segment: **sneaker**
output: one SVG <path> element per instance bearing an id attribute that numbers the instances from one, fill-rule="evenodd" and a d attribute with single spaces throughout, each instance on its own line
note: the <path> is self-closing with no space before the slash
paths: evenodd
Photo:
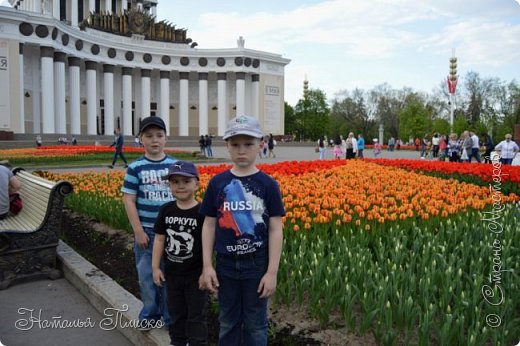
<path id="1" fill-rule="evenodd" d="M 125 164 L 124 168 L 128 168 L 128 164 Z"/>
<path id="2" fill-rule="evenodd" d="M 112 169 L 115 167 L 113 165 L 109 165 L 108 168 Z"/>

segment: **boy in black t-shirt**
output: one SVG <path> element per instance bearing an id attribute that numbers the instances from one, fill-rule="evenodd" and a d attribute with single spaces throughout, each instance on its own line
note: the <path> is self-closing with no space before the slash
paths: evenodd
<path id="1" fill-rule="evenodd" d="M 176 200 L 165 204 L 160 209 L 154 229 L 156 234 L 153 250 L 152 264 L 153 278 L 156 285 L 161 286 L 166 281 L 168 308 L 171 320 L 169 331 L 172 345 L 207 345 L 207 293 L 199 288 L 198 281 L 202 271 L 202 250 L 201 235 L 204 216 L 199 213 L 200 204 L 196 201 L 194 196 L 199 184 L 199 177 L 195 166 L 190 162 L 178 161 L 169 167 L 168 179 L 171 191 Z M 160 264 L 163 253 L 165 257 L 165 274 L 161 271 Z"/>

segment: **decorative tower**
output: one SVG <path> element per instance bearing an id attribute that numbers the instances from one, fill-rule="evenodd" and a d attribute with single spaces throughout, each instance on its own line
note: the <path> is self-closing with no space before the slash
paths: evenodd
<path id="1" fill-rule="evenodd" d="M 454 105 L 455 98 L 455 94 L 458 81 L 457 68 L 457 59 L 455 56 L 455 50 L 453 50 L 452 55 L 450 59 L 450 64 L 449 75 L 447 78 L 447 82 L 449 95 L 450 115 L 450 125 L 453 130 L 455 103 Z"/>

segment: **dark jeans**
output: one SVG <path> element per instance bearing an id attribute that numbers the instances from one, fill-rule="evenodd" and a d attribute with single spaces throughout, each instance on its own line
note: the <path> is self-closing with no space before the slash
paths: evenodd
<path id="1" fill-rule="evenodd" d="M 120 149 L 116 148 L 116 151 L 115 151 L 112 163 L 112 166 L 114 166 L 117 160 L 118 156 L 120 156 L 124 163 L 127 164 L 127 161 L 123 154 L 122 149 L 122 148 Z"/>
<path id="2" fill-rule="evenodd" d="M 510 159 L 500 158 L 500 162 L 504 165 L 511 165 L 513 160 L 512 158 Z"/>
<path id="3" fill-rule="evenodd" d="M 267 345 L 268 335 L 267 298 L 259 298 L 258 287 L 261 279 L 267 270 L 268 260 L 267 251 L 262 254 L 254 255 L 228 256 L 218 255 L 216 267 L 218 280 L 220 285 L 218 295 L 220 307 L 219 322 L 220 322 L 219 345 L 224 346 L 244 345 L 251 346 L 262 346 Z"/>
<path id="4" fill-rule="evenodd" d="M 168 309 L 171 321 L 169 332 L 172 346 L 184 346 L 188 343 L 190 346 L 203 345 L 208 345 L 207 313 L 208 297 L 207 292 L 199 289 L 198 284 L 199 275 L 193 276 L 176 276 L 168 273 L 168 268 L 166 268 L 166 278 Z"/>
<path id="5" fill-rule="evenodd" d="M 355 156 L 354 149 L 352 148 L 350 149 L 346 149 L 346 159 L 351 159 L 355 158 Z"/>
<path id="6" fill-rule="evenodd" d="M 0 214 L 0 220 L 2 220 L 6 218 L 8 216 L 9 212 L 2 214 Z"/>
<path id="7" fill-rule="evenodd" d="M 492 148 L 487 148 L 484 154 L 483 155 L 485 161 L 483 162 L 487 163 L 491 163 L 492 162 L 491 157 Z"/>
<path id="8" fill-rule="evenodd" d="M 476 160 L 479 164 L 481 161 L 479 150 L 479 148 L 471 148 L 471 152 L 469 153 L 468 154 L 468 162 L 471 162 L 473 156 Z"/>
<path id="9" fill-rule="evenodd" d="M 358 149 L 358 156 L 359 158 L 363 158 L 364 157 L 363 154 L 363 149 Z"/>

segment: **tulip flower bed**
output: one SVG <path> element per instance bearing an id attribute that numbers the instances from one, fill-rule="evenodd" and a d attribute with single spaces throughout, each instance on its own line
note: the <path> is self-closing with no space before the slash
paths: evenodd
<path id="1" fill-rule="evenodd" d="M 284 248 L 280 266 L 278 289 L 275 298 L 277 304 L 296 304 L 320 321 L 323 327 L 333 325 L 344 326 L 351 332 L 358 334 L 371 333 L 379 343 L 387 345 L 418 344 L 460 345 L 512 344 L 520 333 L 519 307 L 520 267 L 519 196 L 513 193 L 503 194 L 498 181 L 481 176 L 489 185 L 482 186 L 430 176 L 390 166 L 381 160 L 370 162 L 358 160 L 331 160 L 327 161 L 290 162 L 258 166 L 279 181 L 287 214 L 284 218 Z M 124 173 L 112 171 L 57 175 L 43 172 L 51 180 L 66 179 L 75 185 L 75 193 L 66 201 L 74 210 L 92 215 L 105 222 L 116 221 L 115 227 L 129 229 L 121 199 L 120 190 Z M 196 198 L 201 199 L 209 179 L 229 165 L 199 167 L 201 187 Z"/>
<path id="2" fill-rule="evenodd" d="M 450 178 L 483 186 L 488 186 L 491 181 L 499 179 L 501 183 L 502 193 L 514 192 L 515 194 L 520 195 L 520 166 L 502 165 L 498 162 L 491 164 L 476 164 L 436 161 L 411 160 L 395 159 L 365 159 L 365 161 L 372 162 L 386 166 L 397 167 L 416 172 L 422 172 L 426 174 L 449 179 Z"/>
<path id="3" fill-rule="evenodd" d="M 0 150 L 0 159 L 9 161 L 11 165 L 17 165 L 60 164 L 74 162 L 111 162 L 115 149 L 107 146 L 103 146 L 85 145 L 81 146 L 44 146 L 36 148 L 10 149 Z M 125 146 L 123 149 L 124 154 L 129 161 L 143 155 L 145 149 L 138 147 Z M 184 154 L 189 155 L 187 151 L 173 150 L 165 150 L 170 154 L 177 156 Z"/>

